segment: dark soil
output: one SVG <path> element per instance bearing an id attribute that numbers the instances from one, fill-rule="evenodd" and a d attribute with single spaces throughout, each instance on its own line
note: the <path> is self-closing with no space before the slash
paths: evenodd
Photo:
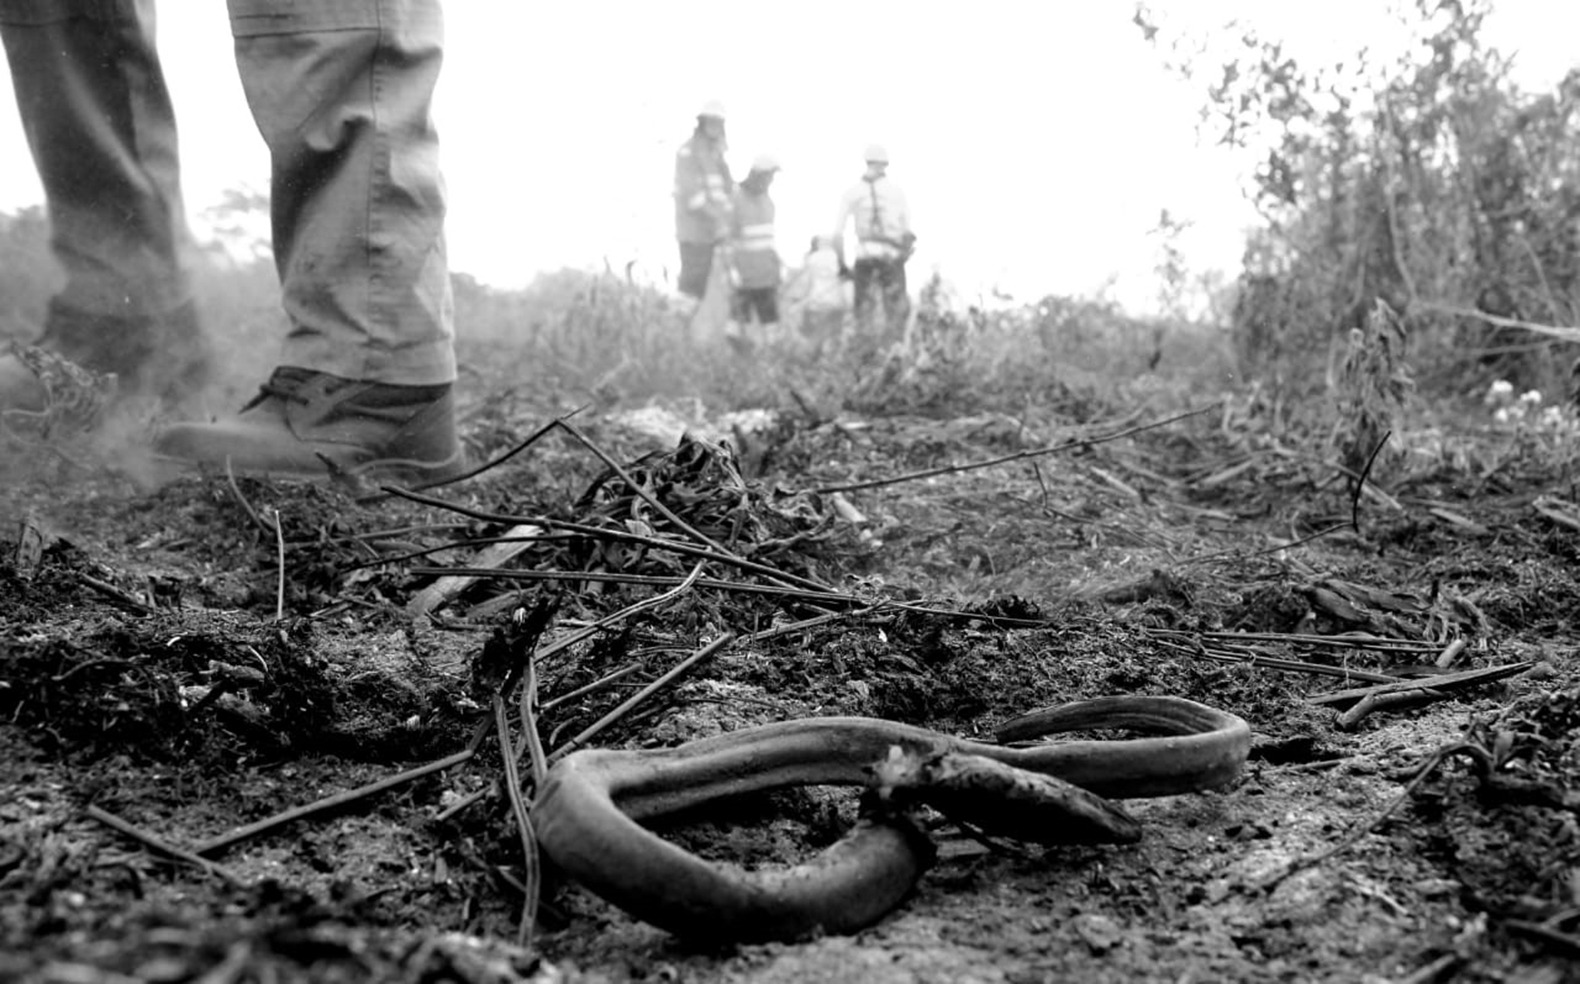
<path id="1" fill-rule="evenodd" d="M 777 418 L 721 428 L 731 445 L 654 435 L 641 414 L 579 417 L 493 469 L 423 500 L 213 475 L 151 487 L 77 449 L 12 448 L 0 519 L 0 979 L 35 982 L 204 981 L 1559 981 L 1580 979 L 1580 680 L 1580 531 L 1570 451 L 1440 424 L 1402 435 L 1409 452 L 1355 500 L 1319 450 L 1296 454 L 1250 417 L 1215 412 L 1109 440 L 1121 414 L 1094 397 L 1021 416 Z M 743 947 L 675 940 L 546 870 L 531 945 L 517 946 L 527 870 L 507 799 L 489 705 L 521 655 L 537 646 L 538 731 L 551 754 L 725 631 L 738 638 L 580 744 L 654 747 L 765 722 L 828 714 L 877 716 L 977 738 L 1027 710 L 1105 694 L 1179 694 L 1243 715 L 1256 731 L 1247 774 L 1225 790 L 1131 804 L 1147 831 L 1141 844 L 1047 848 L 980 842 L 940 820 L 938 861 L 903 907 L 858 935 Z M 755 796 L 661 829 L 703 856 L 753 865 L 793 865 L 832 842 L 855 815 L 855 793 L 817 789 Z M 1413 680 L 1502 665 L 1514 675 L 1339 719 L 1354 702 L 1313 699 L 1369 684 L 1345 673 Z M 467 435 L 479 460 L 499 454 L 560 411 L 502 391 L 468 410 Z M 471 748 L 469 760 L 250 836 L 241 828 Z M 632 537 L 713 543 L 760 567 L 703 562 L 698 583 L 676 588 L 700 560 Z M 440 591 L 434 569 L 492 565 L 518 572 Z M 834 487 L 995 458 L 1005 461 L 835 494 Z M 667 590 L 670 598 L 564 645 L 576 631 Z M 512 531 L 538 537 L 504 560 L 496 539 Z"/>

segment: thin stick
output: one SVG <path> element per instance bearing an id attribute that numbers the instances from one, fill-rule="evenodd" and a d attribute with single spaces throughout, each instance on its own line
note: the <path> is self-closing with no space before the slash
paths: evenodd
<path id="1" fill-rule="evenodd" d="M 642 486 L 617 462 L 575 427 L 566 421 L 555 421 L 558 426 L 590 451 L 617 475 L 636 495 L 644 500 L 677 528 L 702 544 L 722 553 L 734 555 L 733 551 L 728 550 L 693 527 L 673 512 Z"/>
<path id="2" fill-rule="evenodd" d="M 574 632 L 570 635 L 539 648 L 535 657 L 544 660 L 604 630 L 648 609 L 660 607 L 691 589 L 698 581 L 702 566 L 699 562 L 686 578 L 681 580 L 669 591 L 633 604 L 600 619 Z"/>
<path id="3" fill-rule="evenodd" d="M 661 575 L 641 575 L 612 572 L 586 572 L 563 570 L 506 569 L 466 567 L 413 566 L 407 572 L 413 576 L 472 576 L 500 580 L 525 581 L 586 581 L 640 585 L 659 587 L 685 584 L 688 579 Z M 693 582 L 694 586 L 745 593 L 767 594 L 813 603 L 850 605 L 860 603 L 853 596 L 831 591 L 813 591 L 789 586 L 754 584 L 699 577 Z"/>
<path id="4" fill-rule="evenodd" d="M 585 410 L 589 404 L 585 404 L 548 422 L 508 451 L 472 469 L 453 477 L 420 484 L 408 491 L 420 491 L 433 489 L 465 481 L 502 464 L 528 449 L 553 429 L 559 423 Z M 384 491 L 393 493 L 398 495 L 400 491 L 393 487 L 384 487 Z"/>
<path id="5" fill-rule="evenodd" d="M 726 632 L 631 697 L 579 734 L 570 739 L 549 757 L 550 762 L 557 761 L 617 722 L 649 697 L 681 676 L 705 659 L 710 657 L 735 639 L 735 632 Z"/>
<path id="6" fill-rule="evenodd" d="M 1352 523 L 1341 523 L 1323 529 L 1307 536 L 1274 546 L 1254 551 L 1246 552 L 1237 547 L 1186 559 L 1180 562 L 1181 566 L 1197 564 L 1229 556 L 1247 558 L 1276 553 L 1304 545 L 1336 532 L 1351 528 Z"/>
<path id="7" fill-rule="evenodd" d="M 1160 638 L 1154 638 L 1158 645 L 1171 650 L 1224 663 L 1253 665 L 1258 667 L 1286 672 L 1300 672 L 1314 675 L 1336 677 L 1346 681 L 1356 680 L 1377 683 L 1396 683 L 1398 678 L 1370 672 L 1265 656 L 1260 654 L 1250 655 L 1215 653 L 1203 646 L 1188 646 Z"/>
<path id="8" fill-rule="evenodd" d="M 74 578 L 81 584 L 111 599 L 145 614 L 155 613 L 157 609 L 136 596 L 114 585 L 79 572 L 74 572 Z"/>
<path id="9" fill-rule="evenodd" d="M 355 789 L 339 793 L 236 829 L 226 834 L 202 842 L 195 847 L 195 852 L 200 855 L 215 854 L 235 844 L 316 814 L 334 809 L 430 774 L 444 770 L 467 761 L 475 755 L 475 748 L 469 748 L 447 757 Z"/>
<path id="10" fill-rule="evenodd" d="M 1580 955 L 1580 936 L 1563 933 L 1554 926 L 1517 919 L 1504 920 L 1503 925 L 1510 930 L 1530 936 L 1565 950 L 1571 954 Z"/>
<path id="11" fill-rule="evenodd" d="M 1420 652 L 1436 652 L 1437 643 L 1398 638 L 1366 637 L 1347 635 L 1324 635 L 1305 633 L 1208 632 L 1199 633 L 1202 638 L 1231 642 L 1252 641 L 1275 642 L 1385 651 Z M 1155 630 L 1159 634 L 1174 634 L 1177 630 Z"/>
<path id="12" fill-rule="evenodd" d="M 276 621 L 283 621 L 285 605 L 286 567 L 285 566 L 285 546 L 282 529 L 283 525 L 279 508 L 274 507 L 274 530 L 277 547 L 277 564 L 278 568 Z"/>
<path id="13" fill-rule="evenodd" d="M 534 789 L 541 788 L 547 773 L 547 760 L 538 727 L 538 686 L 535 655 L 529 655 L 525 680 L 519 695 L 520 711 L 524 737 L 530 757 Z"/>
<path id="14" fill-rule="evenodd" d="M 1357 844 L 1364 836 L 1374 831 L 1405 802 L 1433 771 L 1448 757 L 1458 752 L 1466 752 L 1490 769 L 1490 757 L 1478 746 L 1466 743 L 1456 743 L 1432 752 L 1417 773 L 1404 788 L 1379 814 L 1357 827 L 1337 843 L 1315 855 L 1290 861 L 1283 871 L 1262 881 L 1258 887 L 1269 894 L 1281 883 L 1298 872 L 1321 865 Z"/>
<path id="15" fill-rule="evenodd" d="M 752 643 L 764 641 L 780 636 L 791 634 L 836 621 L 848 620 L 874 613 L 885 606 L 881 603 L 858 610 L 828 613 L 795 622 L 773 626 L 742 637 L 741 642 Z"/>
<path id="16" fill-rule="evenodd" d="M 226 474 L 228 483 L 233 496 L 256 527 L 266 536 L 272 532 L 268 525 L 250 503 L 240 489 L 231 464 L 231 458 L 226 456 Z"/>
<path id="17" fill-rule="evenodd" d="M 1391 435 L 1392 431 L 1388 430 L 1378 441 L 1370 453 L 1355 487 L 1351 502 L 1351 526 L 1356 533 L 1360 534 L 1359 517 L 1359 502 L 1362 490 L 1365 487 L 1375 461 Z"/>
<path id="18" fill-rule="evenodd" d="M 1424 690 L 1455 691 L 1493 682 L 1524 673 L 1533 666 L 1531 660 L 1517 663 L 1428 676 L 1423 678 L 1402 680 L 1396 679 L 1371 687 L 1331 692 L 1306 699 L 1308 704 L 1346 708 L 1361 700 L 1378 695 Z"/>
<path id="19" fill-rule="evenodd" d="M 584 686 L 544 702 L 539 711 L 546 713 L 563 704 L 607 688 L 643 668 L 644 662 L 639 661 L 628 665 Z"/>
<path id="20" fill-rule="evenodd" d="M 1553 326 L 1498 316 L 1467 308 L 1428 301 L 1419 303 L 1423 309 L 1456 316 L 1477 319 L 1495 326 L 1522 329 L 1550 337 L 1572 342 L 1580 341 L 1580 327 L 1560 326 Z"/>
<path id="21" fill-rule="evenodd" d="M 1061 452 L 1080 449 L 1110 442 L 1213 411 L 1222 406 L 1221 402 L 1185 412 L 1151 423 L 1129 428 L 1107 435 L 1070 441 L 1050 447 L 1023 451 L 962 465 L 945 466 L 893 477 L 860 482 L 818 487 L 807 491 L 817 494 L 863 490 L 918 480 L 945 474 L 951 474 L 981 469 L 1010 462 L 1031 459 Z"/>
<path id="22" fill-rule="evenodd" d="M 140 842 L 159 853 L 197 867 L 235 886 L 245 885 L 243 880 L 223 866 L 184 849 L 177 847 L 113 814 L 91 804 L 84 809 L 88 816 Z"/>
<path id="23" fill-rule="evenodd" d="M 831 588 L 813 580 L 786 573 L 771 567 L 683 541 L 649 536 L 541 516 L 527 517 L 496 513 L 466 507 L 456 503 L 388 485 L 384 490 L 406 500 L 451 511 L 487 522 L 512 524 L 533 523 L 547 528 L 574 532 L 593 538 L 645 545 L 703 559 L 708 559 L 781 582 L 817 591 L 831 592 Z"/>
<path id="24" fill-rule="evenodd" d="M 513 750 L 504 696 L 496 692 L 491 699 L 496 732 L 505 775 L 506 790 L 520 836 L 524 859 L 525 885 L 523 912 L 518 926 L 517 945 L 524 948 L 529 945 L 537 914 L 540 877 L 537 846 L 528 809 L 523 799 L 515 756 Z"/>

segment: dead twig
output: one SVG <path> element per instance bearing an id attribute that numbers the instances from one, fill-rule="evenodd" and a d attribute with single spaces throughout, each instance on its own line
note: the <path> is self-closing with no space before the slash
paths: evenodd
<path id="1" fill-rule="evenodd" d="M 1476 744 L 1458 742 L 1433 751 L 1400 793 L 1377 815 L 1354 829 L 1351 833 L 1329 848 L 1314 855 L 1289 862 L 1283 871 L 1263 880 L 1255 887 L 1269 894 L 1280 884 L 1297 873 L 1323 864 L 1352 847 L 1368 834 L 1377 830 L 1415 791 L 1438 766 L 1449 757 L 1457 753 L 1469 754 L 1484 771 L 1491 772 L 1491 756 Z"/>
<path id="2" fill-rule="evenodd" d="M 1351 527 L 1351 524 L 1341 523 L 1318 531 L 1312 534 L 1260 550 L 1246 552 L 1238 548 L 1234 548 L 1190 558 L 1180 562 L 1181 566 L 1197 564 L 1230 556 L 1247 558 L 1276 553 L 1308 544 L 1324 537 Z"/>
<path id="3" fill-rule="evenodd" d="M 420 484 L 408 490 L 391 487 L 382 487 L 382 491 L 398 495 L 402 492 L 420 492 L 455 484 L 470 479 L 502 464 L 529 449 L 557 426 L 585 410 L 590 404 L 583 405 L 557 417 L 540 427 L 530 435 L 506 452 L 478 466 L 453 477 Z"/>
<path id="4" fill-rule="evenodd" d="M 628 665 L 586 685 L 544 702 L 540 709 L 541 712 L 547 712 L 572 701 L 610 687 L 643 668 L 645 662 L 637 662 Z"/>
<path id="5" fill-rule="evenodd" d="M 1370 672 L 1254 654 L 1224 653 L 1214 652 L 1201 645 L 1193 646 L 1184 645 L 1164 639 L 1154 639 L 1160 646 L 1190 655 L 1223 663 L 1243 663 L 1283 672 L 1295 672 L 1336 677 L 1345 680 L 1358 680 L 1382 683 L 1397 683 L 1397 678 Z"/>
<path id="6" fill-rule="evenodd" d="M 242 492 L 233 470 L 229 456 L 227 455 L 225 465 L 228 485 L 234 498 L 256 528 L 266 537 L 276 533 L 256 510 Z"/>
<path id="7" fill-rule="evenodd" d="M 212 855 L 236 844 L 317 814 L 333 810 L 433 773 L 439 772 L 470 760 L 476 753 L 475 746 L 441 759 L 355 789 L 341 792 L 239 828 L 221 836 L 204 841 L 194 848 L 197 855 Z"/>
<path id="8" fill-rule="evenodd" d="M 1389 430 L 1384 433 L 1374 446 L 1369 455 L 1356 482 L 1351 498 L 1351 528 L 1358 534 L 1360 533 L 1359 518 L 1359 503 L 1362 490 L 1366 487 L 1369 476 L 1377 458 L 1393 432 Z"/>
<path id="9" fill-rule="evenodd" d="M 537 659 L 544 660 L 606 629 L 625 621 L 642 612 L 661 607 L 692 589 L 700 581 L 701 563 L 695 565 L 687 577 L 676 582 L 672 589 L 662 594 L 637 602 L 609 615 L 605 616 L 567 636 L 542 647 L 536 654 Z"/>
<path id="10" fill-rule="evenodd" d="M 535 924 L 540 882 L 540 872 L 537 845 L 529 812 L 522 795 L 519 774 L 512 744 L 504 695 L 496 692 L 492 698 L 493 715 L 505 777 L 506 792 L 519 833 L 522 845 L 525 877 L 523 912 L 518 926 L 517 945 L 525 948 L 530 942 L 532 929 Z"/>
<path id="11" fill-rule="evenodd" d="M 1397 680 L 1370 687 L 1337 691 L 1308 698 L 1307 702 L 1314 705 L 1333 707 L 1343 711 L 1368 698 L 1407 692 L 1435 691 L 1443 694 L 1500 680 L 1526 672 L 1535 664 L 1531 660 L 1517 663 L 1438 675 L 1402 681 Z"/>
<path id="12" fill-rule="evenodd" d="M 982 469 L 1010 462 L 1032 459 L 1062 452 L 1086 448 L 1118 440 L 1216 410 L 1222 406 L 1221 402 L 1187 411 L 1150 423 L 1123 429 L 1110 434 L 1070 441 L 1050 447 L 1022 451 L 966 464 L 945 466 L 887 478 L 819 487 L 807 490 L 815 494 L 855 491 L 892 485 L 943 475 Z"/>
<path id="13" fill-rule="evenodd" d="M 1520 329 L 1550 337 L 1572 342 L 1580 342 L 1580 327 L 1554 326 L 1498 316 L 1472 309 L 1429 301 L 1419 301 L 1419 306 L 1423 309 L 1456 316 L 1477 319 L 1494 326 Z"/>
<path id="14" fill-rule="evenodd" d="M 855 597 L 838 592 L 809 590 L 789 586 L 754 584 L 709 578 L 681 578 L 670 575 L 643 575 L 614 572 L 586 572 L 566 570 L 496 570 L 468 567 L 454 568 L 418 566 L 408 570 L 413 576 L 450 575 L 472 575 L 503 580 L 528 581 L 582 581 L 616 583 L 661 587 L 683 585 L 690 581 L 692 586 L 742 593 L 774 595 L 790 600 L 823 605 L 853 605 L 861 603 Z M 640 604 L 650 607 L 654 598 Z"/>
<path id="15" fill-rule="evenodd" d="M 548 758 L 551 763 L 562 758 L 623 718 L 649 697 L 691 670 L 695 666 L 732 642 L 736 637 L 734 632 L 726 632 L 721 635 L 657 679 L 561 746 Z"/>
<path id="16" fill-rule="evenodd" d="M 1513 919 L 1502 922 L 1507 929 L 1552 945 L 1572 955 L 1580 955 L 1580 936 L 1565 933 L 1546 923 L 1537 923 L 1524 920 Z"/>
<path id="17" fill-rule="evenodd" d="M 600 447 L 567 421 L 557 420 L 555 424 L 595 455 L 629 487 L 633 493 L 646 502 L 678 529 L 690 536 L 699 543 L 721 553 L 733 556 L 733 552 L 704 535 L 663 504 L 646 488 L 639 483 L 620 465 Z"/>
<path id="18" fill-rule="evenodd" d="M 531 547 L 542 528 L 531 522 L 512 526 L 504 536 L 481 551 L 475 565 L 468 570 L 492 570 L 501 568 Z M 468 573 L 449 573 L 413 595 L 406 606 L 408 613 L 417 615 L 426 614 L 456 597 L 473 584 L 483 575 Z"/>
<path id="19" fill-rule="evenodd" d="M 277 506 L 274 510 L 273 525 L 277 549 L 277 567 L 278 568 L 276 622 L 284 620 L 286 579 L 285 554 L 285 545 L 283 536 L 281 515 Z"/>
<path id="20" fill-rule="evenodd" d="M 238 876 L 221 865 L 200 856 L 196 853 L 177 847 L 115 815 L 90 803 L 84 810 L 88 816 L 140 842 L 154 851 L 199 868 L 233 886 L 241 886 L 246 883 Z"/>
<path id="21" fill-rule="evenodd" d="M 157 609 L 136 596 L 114 585 L 80 572 L 76 572 L 72 575 L 76 581 L 114 601 L 145 614 L 155 613 Z"/>
<path id="22" fill-rule="evenodd" d="M 683 541 L 639 534 L 540 516 L 526 517 L 488 512 L 388 485 L 385 490 L 398 497 L 422 504 L 455 512 L 481 521 L 513 525 L 528 522 L 553 530 L 562 530 L 592 538 L 642 545 L 716 562 L 781 583 L 815 591 L 834 593 L 831 588 L 814 580 L 787 573 L 772 567 Z"/>

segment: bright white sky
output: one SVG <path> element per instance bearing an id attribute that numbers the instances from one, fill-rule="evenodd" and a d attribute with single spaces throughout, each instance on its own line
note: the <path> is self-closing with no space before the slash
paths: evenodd
<path id="1" fill-rule="evenodd" d="M 1199 90 L 1169 77 L 1131 22 L 1131 3 L 1017 0 L 922 4 L 892 0 L 808 0 L 793 4 L 605 2 L 558 3 L 449 0 L 447 61 L 436 110 L 449 189 L 452 267 L 500 287 L 521 286 L 542 270 L 637 263 L 655 280 L 674 259 L 671 183 L 674 149 L 689 134 L 697 107 L 712 97 L 727 102 L 733 168 L 740 174 L 758 152 L 773 152 L 785 166 L 775 187 L 781 251 L 793 262 L 830 220 L 840 192 L 860 175 L 862 147 L 882 141 L 894 158 L 890 173 L 908 193 L 921 239 L 913 277 L 938 269 L 969 295 L 998 288 L 1026 301 L 1051 293 L 1092 294 L 1112 281 L 1111 296 L 1138 310 L 1151 305 L 1156 245 L 1147 235 L 1163 208 L 1195 224 L 1184 244 L 1193 267 L 1236 269 L 1242 230 L 1254 217 L 1241 197 L 1240 162 L 1194 139 Z M 160 43 L 181 129 L 186 194 L 195 222 L 228 186 L 266 187 L 268 164 L 236 79 L 224 6 L 212 0 L 163 0 Z M 1385 49 L 1389 22 L 1377 0 L 1290 4 L 1237 0 L 1159 0 L 1174 25 L 1205 31 L 1235 16 L 1315 63 L 1351 53 L 1358 37 Z M 1551 86 L 1579 57 L 1580 5 L 1539 0 L 1501 0 L 1487 40 L 1518 55 L 1519 80 L 1528 90 Z M 0 212 L 43 201 L 16 118 L 8 76 L 0 75 Z"/>

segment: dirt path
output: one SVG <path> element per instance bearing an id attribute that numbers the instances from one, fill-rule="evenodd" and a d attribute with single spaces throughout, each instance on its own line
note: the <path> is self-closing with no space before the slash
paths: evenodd
<path id="1" fill-rule="evenodd" d="M 1363 499 L 1362 526 L 1286 547 L 1347 517 L 1352 503 L 1317 467 L 1225 445 L 1222 434 L 1191 423 L 1069 453 L 847 493 L 860 528 L 825 495 L 774 493 L 774 481 L 802 488 L 1013 453 L 1033 440 L 1020 428 L 989 417 L 972 422 L 896 419 L 785 426 L 750 449 L 761 476 L 703 450 L 657 446 L 612 424 L 588 427 L 593 439 L 701 532 L 765 564 L 869 602 L 792 634 L 751 636 L 775 624 L 831 612 L 805 598 L 745 589 L 765 583 L 745 569 L 707 571 L 735 587 L 698 588 L 543 661 L 539 690 L 546 703 L 621 672 L 609 688 L 545 707 L 540 730 L 552 749 L 726 628 L 744 637 L 595 739 L 599 744 L 663 745 L 756 723 L 822 714 L 874 715 L 974 737 L 1029 709 L 1107 693 L 1177 694 L 1226 708 L 1250 720 L 1257 735 L 1244 779 L 1222 791 L 1132 803 L 1147 832 L 1139 845 L 1046 848 L 983 844 L 938 821 L 939 860 L 900 910 L 856 936 L 716 949 L 676 940 L 551 875 L 533 949 L 515 949 L 523 870 L 490 739 L 469 763 L 208 854 L 209 868 L 167 860 L 85 812 L 90 804 L 188 851 L 253 821 L 463 750 L 487 710 L 486 642 L 513 608 L 549 602 L 543 582 L 479 583 L 423 618 L 405 607 L 435 579 L 422 566 L 467 563 L 514 518 L 543 517 L 668 535 L 667 523 L 577 445 L 548 447 L 446 494 L 472 515 L 396 500 L 359 504 L 342 492 L 209 477 L 149 491 L 91 469 L 46 467 L 4 489 L 0 515 L 0 980 L 931 981 L 1563 981 L 1574 977 L 1580 897 L 1576 642 L 1580 635 L 1580 531 L 1552 517 L 1575 496 L 1566 476 L 1457 469 L 1452 455 L 1410 468 L 1389 487 L 1396 510 Z M 802 790 L 756 796 L 664 834 L 710 858 L 752 864 L 792 864 L 831 842 L 856 813 L 854 793 Z M 591 578 L 619 572 L 680 579 L 696 561 L 635 543 L 559 538 L 536 541 L 514 566 L 584 572 L 589 580 L 556 583 L 554 640 L 653 591 Z M 1344 670 L 1411 679 L 1528 662 L 1528 672 L 1412 706 L 1382 707 L 1345 730 L 1312 696 L 1349 687 Z M 279 514 L 288 547 L 281 621 L 276 544 L 256 520 Z M 1099 432 L 1102 427 L 1050 420 L 1038 445 Z M 1480 750 L 1450 754 L 1393 807 L 1433 751 L 1461 742 Z M 1293 874 L 1287 872 L 1356 834 L 1347 850 Z"/>

